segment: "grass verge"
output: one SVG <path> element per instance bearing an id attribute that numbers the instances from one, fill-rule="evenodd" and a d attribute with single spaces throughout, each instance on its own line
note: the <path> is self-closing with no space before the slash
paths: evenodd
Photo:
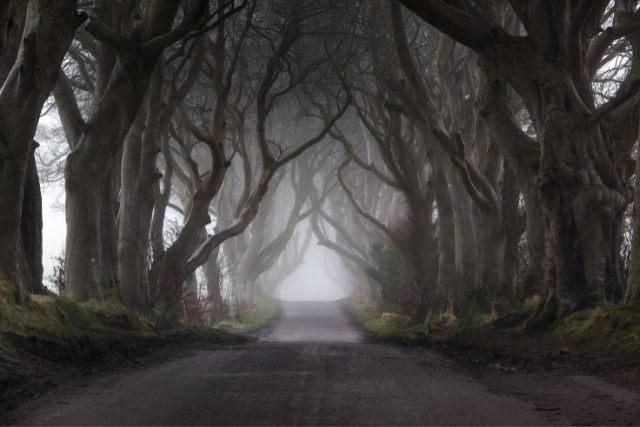
<path id="1" fill-rule="evenodd" d="M 413 345 L 427 344 L 445 341 L 464 331 L 487 324 L 491 321 L 489 316 L 476 314 L 462 321 L 454 321 L 446 316 L 427 323 L 419 324 L 409 317 L 389 312 L 384 312 L 373 306 L 365 304 L 353 303 L 350 309 L 360 324 L 371 336 L 380 341 Z"/>
<path id="2" fill-rule="evenodd" d="M 40 296 L 30 296 L 26 305 L 16 305 L 4 299 L 0 299 L 0 413 L 10 409 L 16 401 L 57 382 L 66 374 L 77 375 L 86 372 L 121 367 L 154 350 L 173 344 L 196 342 L 227 344 L 246 342 L 248 338 L 229 331 L 218 329 L 178 326 L 169 330 L 157 331 L 144 319 L 131 312 L 116 299 L 78 303 L 54 295 Z"/>
<path id="3" fill-rule="evenodd" d="M 236 334 L 247 334 L 254 333 L 270 324 L 279 314 L 279 310 L 277 304 L 273 299 L 267 298 L 261 298 L 244 315 L 221 320 L 216 326 L 221 329 Z"/>
<path id="4" fill-rule="evenodd" d="M 9 357 L 12 353 L 29 352 L 54 360 L 64 360 L 68 357 L 74 360 L 90 357 L 112 350 L 116 346 L 135 345 L 139 343 L 156 343 L 192 339 L 223 343 L 233 343 L 242 341 L 247 339 L 225 330 L 180 326 L 168 330 L 156 331 L 142 318 L 131 312 L 116 299 L 101 301 L 91 301 L 79 304 L 57 296 L 36 296 L 31 297 L 25 305 L 0 304 L 0 355 Z"/>
<path id="5" fill-rule="evenodd" d="M 388 341 L 419 344 L 424 343 L 445 342 L 475 335 L 486 336 L 488 331 L 492 331 L 496 338 L 517 336 L 556 339 L 590 348 L 594 350 L 615 351 L 640 354 L 640 305 L 605 306 L 580 311 L 564 317 L 545 331 L 534 333 L 525 333 L 524 322 L 528 316 L 525 312 L 512 313 L 506 317 L 493 321 L 489 315 L 475 315 L 463 320 L 451 321 L 447 319 L 439 319 L 428 324 L 417 324 L 407 317 L 391 313 L 385 313 L 371 305 L 353 304 L 351 308 L 357 319 L 367 332 L 380 339 Z"/>
<path id="6" fill-rule="evenodd" d="M 385 342 L 431 346 L 442 351 L 451 357 L 494 370 L 513 372 L 524 372 L 532 370 L 560 370 L 564 372 L 602 375 L 620 384 L 634 388 L 639 386 L 628 378 L 637 378 L 640 373 L 640 306 L 636 305 L 600 307 L 574 313 L 561 319 L 545 331 L 528 332 L 525 326 L 529 314 L 523 311 L 492 321 L 489 316 L 475 315 L 464 321 L 451 322 L 441 319 L 428 325 L 418 325 L 404 317 L 382 312 L 376 308 L 364 305 L 352 305 L 352 311 L 360 324 L 372 336 Z"/>
<path id="7" fill-rule="evenodd" d="M 640 305 L 631 305 L 600 307 L 576 312 L 560 320 L 552 332 L 556 337 L 568 339 L 596 351 L 620 351 L 640 355 Z"/>
<path id="8" fill-rule="evenodd" d="M 406 317 L 388 313 L 384 313 L 377 308 L 366 304 L 353 304 L 351 307 L 353 313 L 359 323 L 370 336 L 380 341 L 407 344 L 418 344 L 426 342 L 428 334 L 428 329 L 426 325 L 421 325 L 417 324 Z"/>

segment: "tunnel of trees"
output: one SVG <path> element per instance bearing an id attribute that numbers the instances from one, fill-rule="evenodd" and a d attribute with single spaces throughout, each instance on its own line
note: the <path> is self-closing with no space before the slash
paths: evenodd
<path id="1" fill-rule="evenodd" d="M 246 310 L 260 294 L 269 294 L 302 263 L 311 245 L 321 245 L 342 261 L 333 273 L 351 293 L 391 311 L 425 322 L 444 316 L 461 319 L 478 310 L 496 318 L 526 307 L 532 328 L 583 308 L 640 301 L 640 212 L 634 209 L 634 198 L 640 198 L 638 140 L 640 117 L 640 14 L 637 0 L 120 0 L 4 0 L 0 5 L 0 273 L 3 299 L 26 305 L 33 294 L 49 293 L 43 273 L 43 209 L 41 185 L 63 182 L 67 230 L 64 254 L 52 282 L 62 296 L 80 302 L 118 298 L 133 311 L 167 325 L 177 320 L 212 326 L 220 318 Z"/>

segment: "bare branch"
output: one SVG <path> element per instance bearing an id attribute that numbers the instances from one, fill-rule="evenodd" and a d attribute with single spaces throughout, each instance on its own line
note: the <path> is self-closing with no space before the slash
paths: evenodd
<path id="1" fill-rule="evenodd" d="M 359 205 L 354 196 L 352 192 L 348 187 L 345 182 L 342 174 L 344 169 L 351 163 L 351 159 L 346 159 L 341 165 L 338 170 L 338 179 L 343 190 L 345 194 L 350 202 L 360 215 L 368 221 L 375 227 L 379 229 L 393 241 L 395 241 L 395 237 L 388 228 L 373 216 L 367 212 Z"/>

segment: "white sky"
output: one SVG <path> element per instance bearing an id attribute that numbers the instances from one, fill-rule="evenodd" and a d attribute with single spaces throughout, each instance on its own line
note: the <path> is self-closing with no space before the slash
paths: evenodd
<path id="1" fill-rule="evenodd" d="M 54 185 L 49 185 L 42 188 L 43 206 L 43 262 L 44 272 L 43 277 L 45 285 L 51 288 L 49 278 L 53 273 L 53 269 L 55 262 L 53 258 L 61 254 L 65 246 L 66 232 L 66 223 L 64 211 L 59 208 L 64 202 L 64 189 L 62 183 Z"/>

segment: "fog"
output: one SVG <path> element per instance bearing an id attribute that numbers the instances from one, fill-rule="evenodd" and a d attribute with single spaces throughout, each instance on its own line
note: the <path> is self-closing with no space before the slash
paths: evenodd
<path id="1" fill-rule="evenodd" d="M 63 253 L 64 249 L 66 234 L 66 224 L 64 210 L 64 188 L 60 185 L 51 185 L 44 188 L 42 192 L 43 202 L 43 273 L 45 286 L 53 290 L 51 279 L 57 262 L 56 258 L 61 257 Z"/>
<path id="2" fill-rule="evenodd" d="M 333 301 L 342 299 L 348 296 L 348 285 L 340 282 L 340 262 L 333 253 L 318 244 L 315 238 L 305 255 L 303 262 L 294 273 L 284 280 L 276 289 L 274 297 L 285 301 Z"/>

